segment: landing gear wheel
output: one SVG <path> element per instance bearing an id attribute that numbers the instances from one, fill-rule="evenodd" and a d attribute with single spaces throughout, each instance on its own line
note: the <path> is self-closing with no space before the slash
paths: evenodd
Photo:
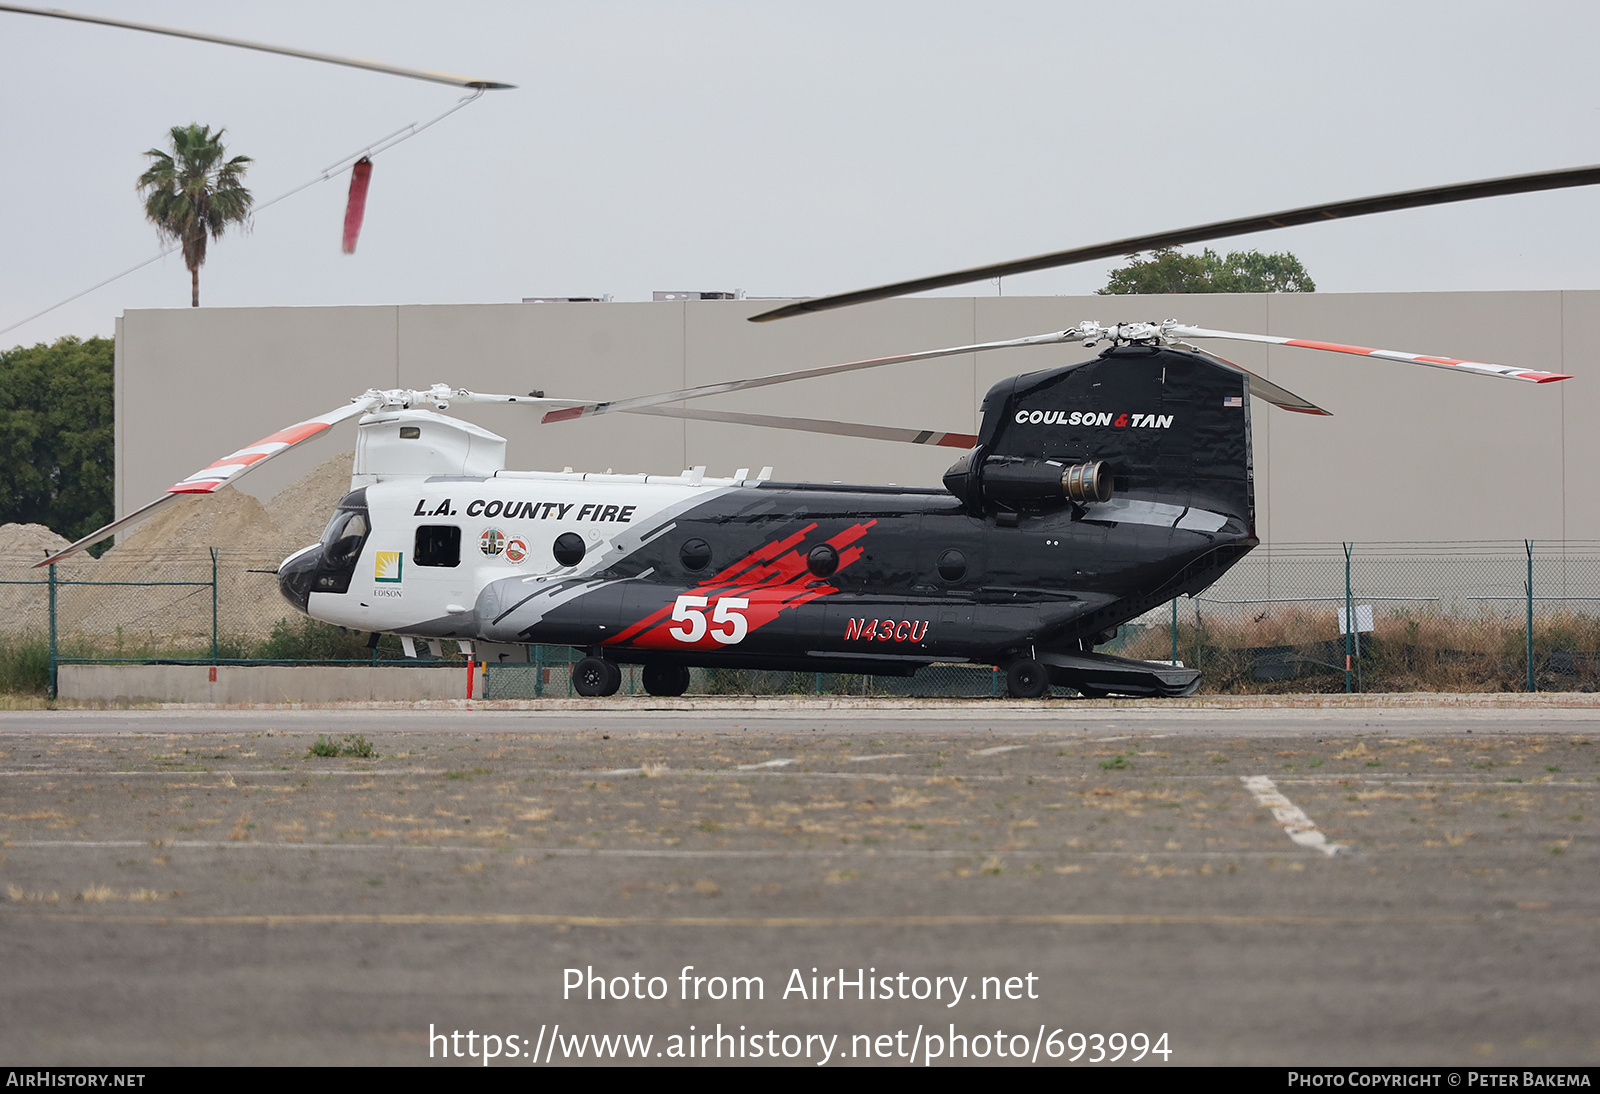
<path id="1" fill-rule="evenodd" d="M 642 673 L 642 682 L 647 692 L 652 696 L 669 697 L 683 696 L 690 684 L 690 670 L 685 666 L 652 664 L 644 667 Z"/>
<path id="2" fill-rule="evenodd" d="M 602 658 L 590 656 L 580 660 L 573 668 L 573 686 L 579 695 L 585 697 L 604 697 L 614 695 L 620 688 L 622 677 L 621 669 L 616 665 Z"/>
<path id="3" fill-rule="evenodd" d="M 1038 698 L 1046 694 L 1050 687 L 1049 669 L 1037 660 L 1024 658 L 1012 663 L 1007 670 L 1006 676 L 1007 692 L 1013 698 L 1029 699 Z"/>

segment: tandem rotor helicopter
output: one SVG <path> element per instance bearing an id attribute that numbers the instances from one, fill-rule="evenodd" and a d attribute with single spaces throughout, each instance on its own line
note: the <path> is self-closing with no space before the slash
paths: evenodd
<path id="1" fill-rule="evenodd" d="M 1198 670 L 1095 653 L 1122 624 L 1180 595 L 1204 591 L 1256 545 L 1250 397 L 1293 412 L 1325 414 L 1317 405 L 1193 344 L 1194 340 L 1238 340 L 1344 353 L 1535 383 L 1569 380 L 1567 375 L 1466 360 L 1194 327 L 1170 321 L 1080 325 L 1038 336 L 861 360 L 612 401 L 483 394 L 439 384 L 427 390 L 374 390 L 232 453 L 170 487 L 162 496 L 37 563 L 48 566 L 125 528 L 181 494 L 210 493 L 348 418 L 360 418 L 350 493 L 338 505 L 320 541 L 284 559 L 276 573 L 283 596 L 310 617 L 354 630 L 460 642 L 470 658 L 524 658 L 529 644 L 565 644 L 586 652 L 573 671 L 578 694 L 605 697 L 619 690 L 622 664 L 638 664 L 651 695 L 683 695 L 696 665 L 906 675 L 935 661 L 997 665 L 1012 697 L 1039 698 L 1055 683 L 1093 695 L 1188 695 L 1200 685 Z M 525 403 L 550 424 L 617 412 L 785 428 L 963 449 L 938 489 L 777 482 L 770 473 L 711 479 L 699 467 L 676 477 L 506 470 L 504 437 L 441 413 L 454 403 Z M 1090 361 L 1013 376 L 986 393 L 977 435 L 696 409 L 672 405 L 724 393 L 958 354 L 1072 343 L 1106 348 Z M 760 322 L 1002 276 L 1329 219 L 1600 182 L 1600 165 L 1392 194 L 1167 232 L 786 305 L 753 318 Z"/>

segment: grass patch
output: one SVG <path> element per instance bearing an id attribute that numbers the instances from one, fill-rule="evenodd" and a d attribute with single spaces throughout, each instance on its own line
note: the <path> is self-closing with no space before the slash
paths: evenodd
<path id="1" fill-rule="evenodd" d="M 373 745 L 362 735 L 348 735 L 339 741 L 320 734 L 308 750 L 307 758 L 321 758 L 350 757 L 368 759 L 377 758 L 377 754 Z"/>

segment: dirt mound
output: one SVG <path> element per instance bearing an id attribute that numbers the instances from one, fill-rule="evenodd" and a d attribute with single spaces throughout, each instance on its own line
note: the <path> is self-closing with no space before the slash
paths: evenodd
<path id="1" fill-rule="evenodd" d="M 48 553 L 53 553 L 68 545 L 69 541 L 43 525 L 37 524 L 0 524 L 0 563 L 8 566 L 20 564 L 32 565 Z"/>
<path id="2" fill-rule="evenodd" d="M 140 525 L 100 559 L 101 577 L 118 580 L 139 580 L 135 573 L 138 568 L 182 562 L 210 561 L 210 547 L 217 547 L 225 556 L 253 556 L 275 544 L 280 537 L 279 529 L 259 501 L 228 486 L 212 495 L 183 495 Z"/>
<path id="3" fill-rule="evenodd" d="M 33 524 L 0 524 L 0 614 L 6 635 L 41 634 L 48 632 L 48 570 L 32 568 L 47 552 L 53 553 L 68 545 L 69 541 L 43 525 Z M 96 563 L 91 556 L 81 554 L 56 567 L 58 580 L 91 577 Z"/>
<path id="4" fill-rule="evenodd" d="M 354 458 L 353 451 L 347 451 L 329 458 L 313 470 L 272 497 L 266 504 L 266 511 L 280 530 L 280 558 L 318 540 L 337 503 L 348 493 Z"/>
<path id="5" fill-rule="evenodd" d="M 317 540 L 337 501 L 348 492 L 353 453 L 334 455 L 265 504 L 229 486 L 213 494 L 180 496 L 141 524 L 97 562 L 83 554 L 58 567 L 58 577 L 130 584 L 64 586 L 58 615 L 61 634 L 99 648 L 112 641 L 121 652 L 209 647 L 212 613 L 210 548 L 218 548 L 217 617 L 223 641 L 236 638 L 247 647 L 265 638 L 277 620 L 296 614 L 281 598 L 273 572 L 284 557 Z M 42 571 L 28 572 L 25 565 L 68 542 L 40 525 L 0 525 L 0 571 L 14 570 L 21 579 L 43 579 Z M 0 585 L 0 611 L 5 631 L 40 630 L 47 625 L 46 596 L 39 586 Z"/>

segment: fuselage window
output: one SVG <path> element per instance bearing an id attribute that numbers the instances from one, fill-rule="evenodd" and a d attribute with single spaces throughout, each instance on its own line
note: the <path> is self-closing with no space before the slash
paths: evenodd
<path id="1" fill-rule="evenodd" d="M 461 529 L 457 526 L 423 526 L 417 527 L 413 559 L 417 566 L 442 567 L 457 567 L 460 561 Z"/>

